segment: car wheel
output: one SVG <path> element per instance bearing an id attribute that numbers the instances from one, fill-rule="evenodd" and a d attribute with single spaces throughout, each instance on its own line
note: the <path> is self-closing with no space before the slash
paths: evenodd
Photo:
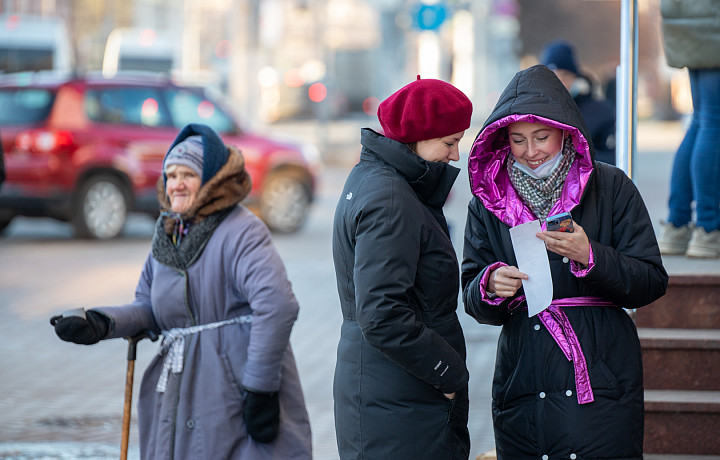
<path id="1" fill-rule="evenodd" d="M 311 199 L 308 187 L 300 174 L 289 172 L 277 172 L 268 178 L 261 193 L 259 207 L 260 217 L 272 231 L 283 233 L 291 233 L 297 231 L 306 220 L 309 210 Z"/>
<path id="2" fill-rule="evenodd" d="M 120 234 L 125 224 L 128 213 L 128 199 L 121 182 L 112 176 L 102 175 L 92 177 L 83 184 L 78 194 L 74 211 L 73 222 L 77 236 L 82 238 L 105 239 L 114 238 Z"/>

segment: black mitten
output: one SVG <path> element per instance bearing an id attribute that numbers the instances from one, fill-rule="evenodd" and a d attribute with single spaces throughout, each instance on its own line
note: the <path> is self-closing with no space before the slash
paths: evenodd
<path id="1" fill-rule="evenodd" d="M 278 393 L 260 393 L 246 389 L 245 405 L 244 410 L 244 420 L 248 434 L 257 442 L 265 443 L 273 441 L 277 437 L 279 430 L 279 414 L 280 410 Z"/>
<path id="2" fill-rule="evenodd" d="M 62 340 L 79 344 L 90 345 L 94 344 L 107 337 L 109 333 L 111 325 L 111 320 L 104 314 L 88 309 L 85 313 L 85 318 L 78 316 L 53 316 L 50 320 L 50 324 L 54 326 L 56 335 Z"/>

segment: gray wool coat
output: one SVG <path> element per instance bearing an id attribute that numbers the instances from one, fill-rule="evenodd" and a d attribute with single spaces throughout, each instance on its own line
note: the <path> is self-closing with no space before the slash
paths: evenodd
<path id="1" fill-rule="evenodd" d="M 298 313 L 298 306 L 283 264 L 272 243 L 269 231 L 259 219 L 242 205 L 235 205 L 216 225 L 196 260 L 186 263 L 187 269 L 172 268 L 172 263 L 158 261 L 156 251 L 149 255 L 141 275 L 133 303 L 124 306 L 96 308 L 114 319 L 114 329 L 108 338 L 133 336 L 143 329 L 161 331 L 211 323 L 252 314 L 252 323 L 228 325 L 185 337 L 184 369 L 177 375 L 171 371 L 165 392 L 160 393 L 155 389 L 163 367 L 164 357 L 158 355 L 152 360 L 143 377 L 138 403 L 139 434 L 142 459 L 272 459 L 283 460 L 311 458 L 311 432 L 298 374 L 289 342 L 290 333 Z M 244 387 L 263 392 L 279 391 L 280 409 L 280 426 L 278 439 L 268 444 L 257 443 L 247 435 L 243 420 Z M 155 238 L 162 234 L 160 226 Z"/>

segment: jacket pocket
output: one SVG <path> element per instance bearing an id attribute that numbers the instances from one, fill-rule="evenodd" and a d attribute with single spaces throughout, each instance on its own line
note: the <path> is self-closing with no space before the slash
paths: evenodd
<path id="1" fill-rule="evenodd" d="M 492 396 L 496 403 L 498 410 L 504 410 L 515 401 L 521 398 L 529 393 L 529 382 L 521 382 L 522 378 L 518 375 L 520 372 L 520 366 L 515 365 L 513 366 L 501 366 L 502 370 L 512 369 L 510 373 L 506 375 L 506 378 L 502 386 L 497 386 L 493 384 L 493 392 Z M 492 380 L 496 379 L 498 370 L 496 365 L 496 374 Z"/>
<path id="2" fill-rule="evenodd" d="M 450 399 L 446 397 L 443 394 L 443 398 L 445 399 L 447 406 L 446 410 L 447 412 L 447 419 L 445 423 L 450 424 L 452 417 L 453 411 L 455 404 L 455 399 Z"/>
<path id="3" fill-rule="evenodd" d="M 614 399 L 620 399 L 622 392 L 619 381 L 606 363 L 599 359 L 593 365 L 593 367 L 596 371 L 591 376 L 590 382 L 593 389 L 594 394 L 605 396 Z"/>
<path id="4" fill-rule="evenodd" d="M 239 401 L 243 401 L 244 399 L 242 386 L 238 378 L 233 371 L 233 368 L 229 358 L 226 354 L 222 354 L 221 359 L 225 376 L 232 391 Z"/>

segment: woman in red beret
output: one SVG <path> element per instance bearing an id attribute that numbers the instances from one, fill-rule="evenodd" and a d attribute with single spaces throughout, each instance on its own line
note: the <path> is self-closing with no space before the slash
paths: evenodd
<path id="1" fill-rule="evenodd" d="M 334 378 L 334 400 L 337 443 L 341 459 L 468 459 L 470 444 L 467 426 L 468 408 L 466 355 L 464 336 L 456 314 L 459 280 L 458 263 L 442 208 L 459 171 L 448 163 L 459 159 L 459 143 L 471 121 L 472 103 L 460 90 L 443 81 L 419 78 L 403 87 L 380 104 L 377 114 L 385 135 L 366 128 L 361 131 L 362 156 L 347 179 L 336 209 L 333 236 L 333 254 L 343 319 Z"/>

